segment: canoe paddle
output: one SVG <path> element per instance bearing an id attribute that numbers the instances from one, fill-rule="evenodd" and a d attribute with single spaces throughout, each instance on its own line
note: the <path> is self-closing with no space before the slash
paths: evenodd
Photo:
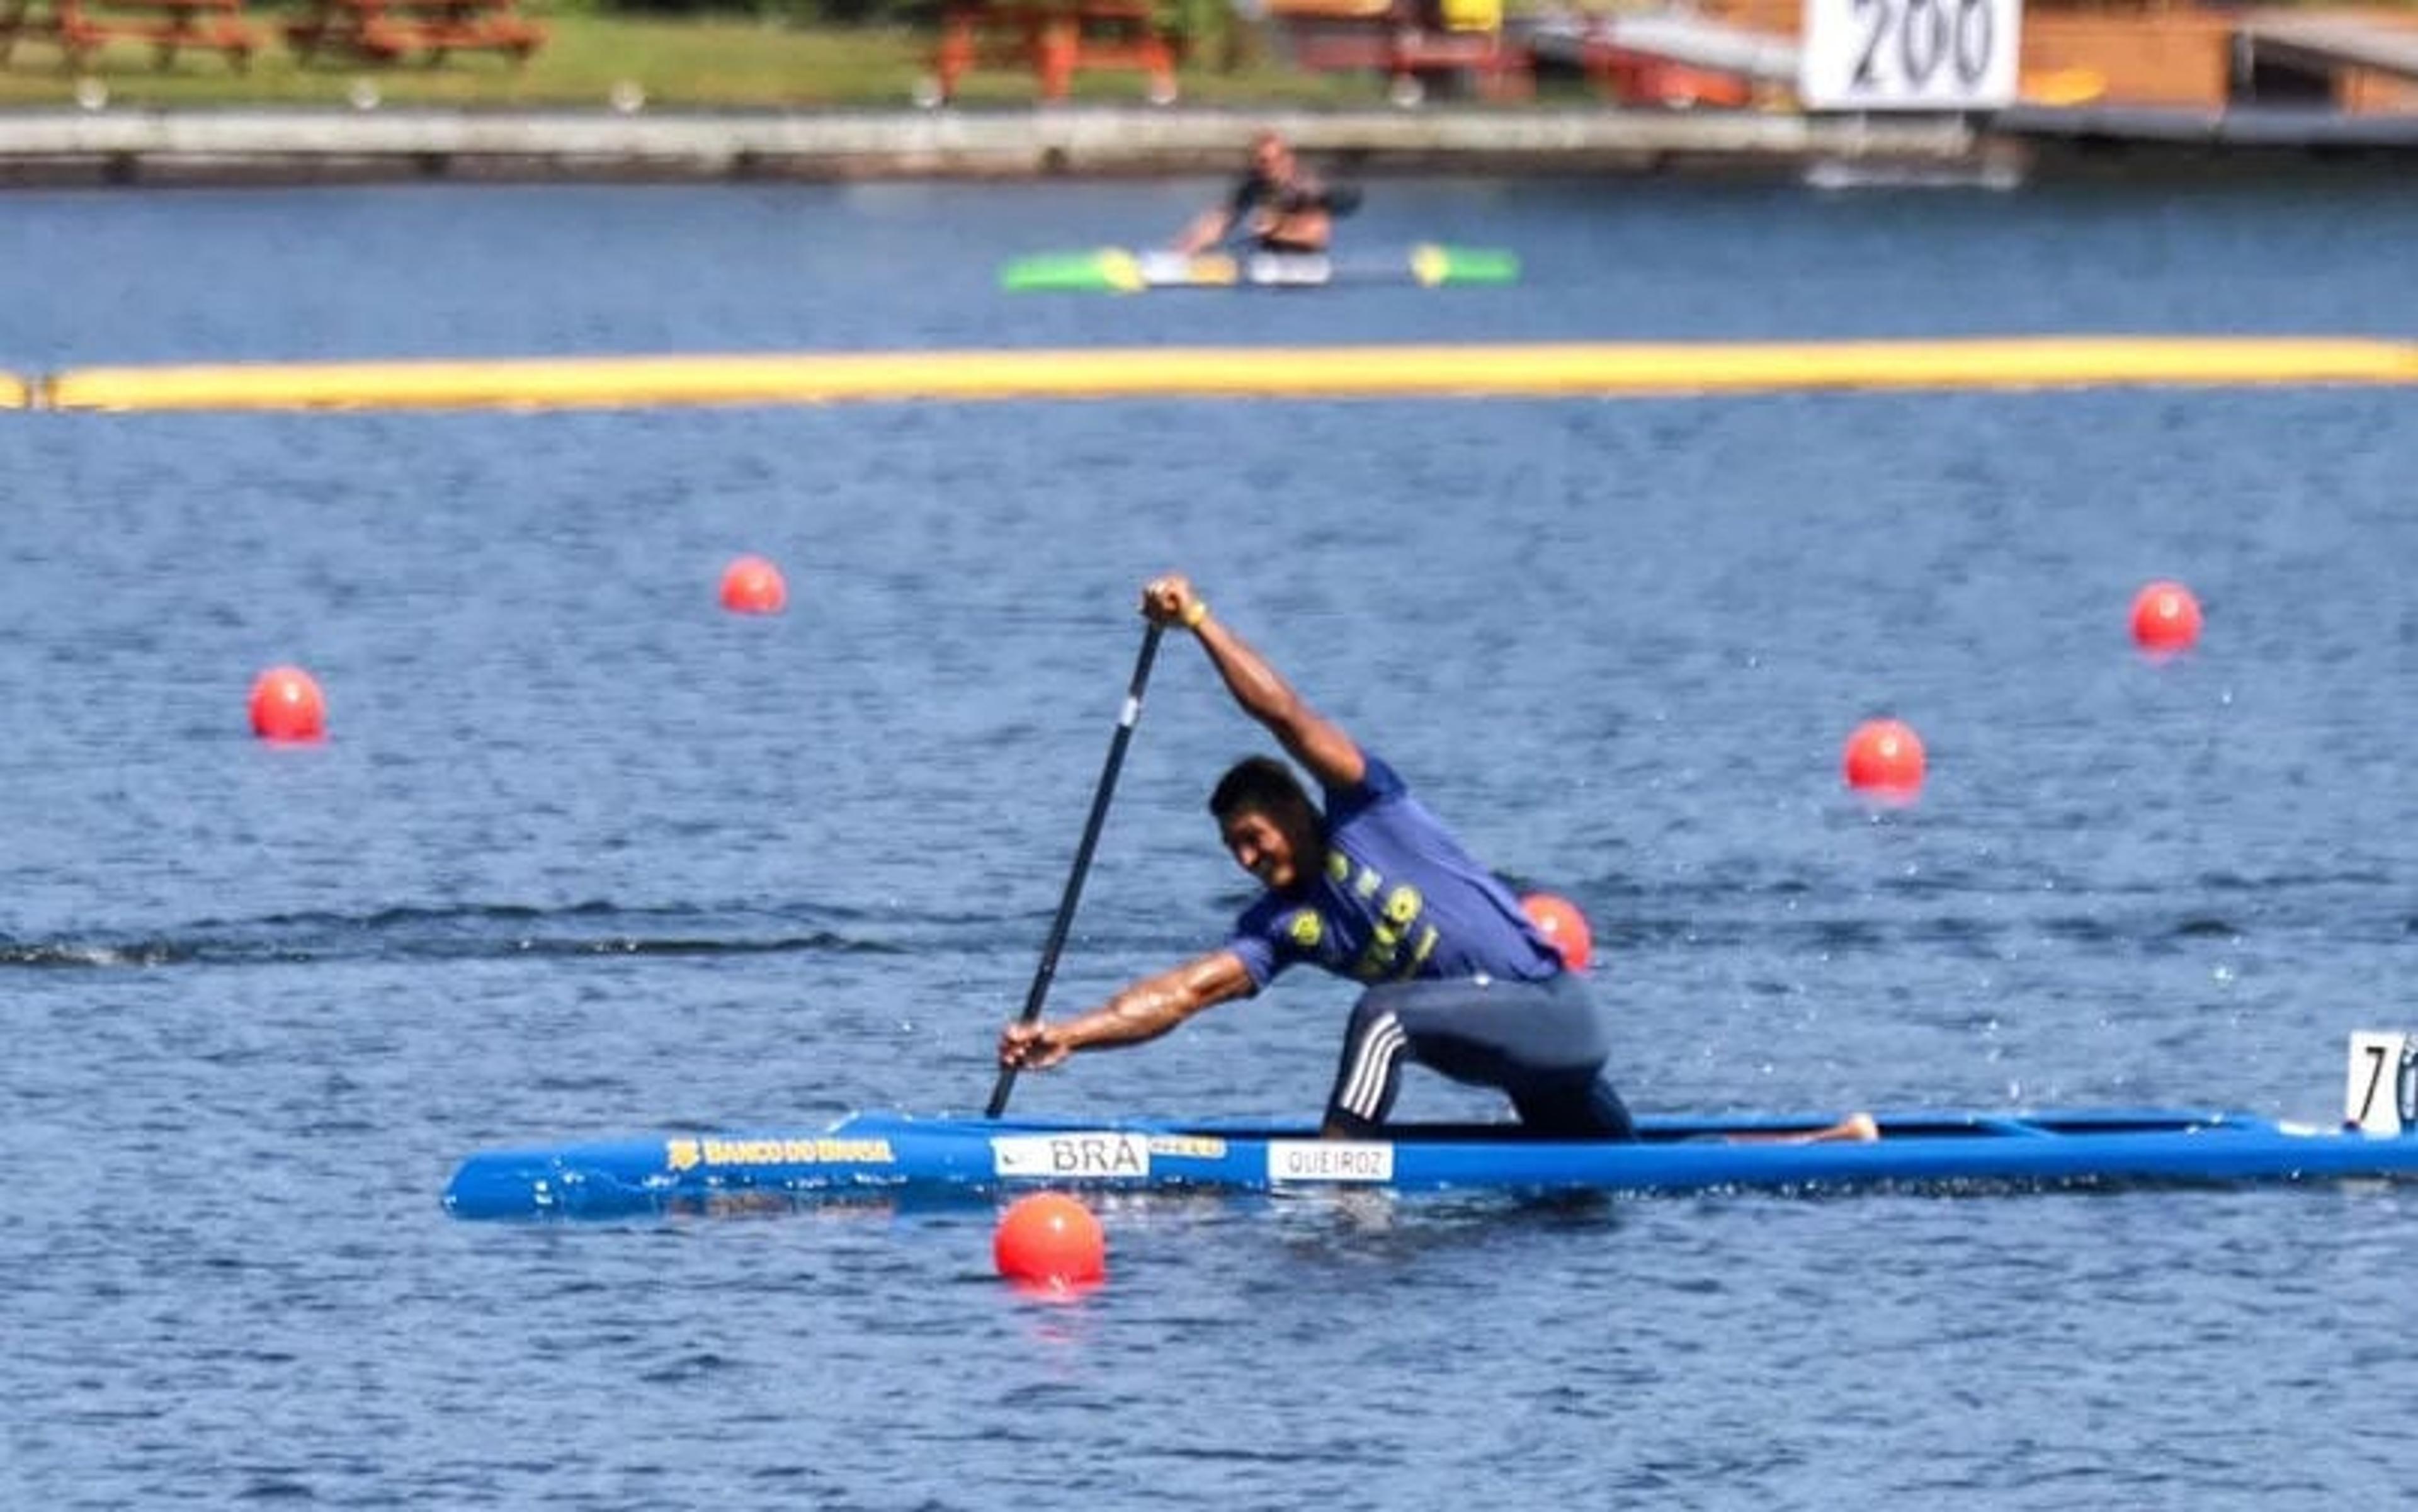
<path id="1" fill-rule="evenodd" d="M 1028 1024 L 1039 1019 L 1106 817 L 1122 763 L 1140 712 L 1143 695 L 1164 628 L 1155 621 L 1145 629 L 1125 697 L 1068 878 L 1018 1022 Z M 1000 1071 L 986 1109 L 986 1118 L 998 1119 L 1005 1109 L 1018 1072 L 1014 1066 L 1002 1066 Z"/>

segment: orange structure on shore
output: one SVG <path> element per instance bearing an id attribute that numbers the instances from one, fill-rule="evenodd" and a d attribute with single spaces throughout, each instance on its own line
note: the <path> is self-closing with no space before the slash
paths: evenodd
<path id="1" fill-rule="evenodd" d="M 1552 0 L 1523 9 L 1499 0 L 1257 0 L 1249 8 L 1276 56 L 1310 71 L 1372 75 L 1397 105 L 1414 105 L 1434 94 L 1501 101 L 1526 99 L 1544 77 L 1580 80 L 1609 104 L 1678 108 L 1797 109 L 1807 0 Z M 2383 6 L 2227 6 L 2192 0 L 2026 0 L 2021 19 L 2017 99 L 2029 105 L 2218 112 L 2238 105 L 2284 106 L 2349 116 L 2418 113 L 2418 8 Z M 1033 72 L 1043 99 L 1065 99 L 1080 71 L 1138 74 L 1148 98 L 1164 104 L 1177 95 L 1175 41 L 1154 0 L 947 0 L 926 104 L 949 100 L 970 69 L 1006 66 Z"/>

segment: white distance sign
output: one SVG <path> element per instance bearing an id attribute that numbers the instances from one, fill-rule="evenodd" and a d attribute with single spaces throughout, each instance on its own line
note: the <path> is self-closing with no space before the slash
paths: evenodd
<path id="1" fill-rule="evenodd" d="M 1810 111 L 1966 111 L 1997 109 L 2012 103 L 2017 92 L 2022 0 L 1804 0 L 1798 84 L 1799 102 Z"/>

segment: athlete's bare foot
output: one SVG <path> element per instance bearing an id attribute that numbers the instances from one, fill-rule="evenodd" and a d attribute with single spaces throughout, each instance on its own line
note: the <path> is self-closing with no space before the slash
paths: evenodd
<path id="1" fill-rule="evenodd" d="M 1732 1143 L 1808 1144 L 1829 1142 L 1875 1142 L 1881 1138 L 1877 1123 L 1869 1112 L 1858 1111 L 1831 1125 L 1812 1131 L 1729 1136 Z"/>

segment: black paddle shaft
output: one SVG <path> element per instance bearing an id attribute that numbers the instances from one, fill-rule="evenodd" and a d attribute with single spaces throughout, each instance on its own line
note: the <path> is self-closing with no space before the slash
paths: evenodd
<path id="1" fill-rule="evenodd" d="M 1145 631 L 1124 703 L 1070 874 L 1018 1023 L 1030 1024 L 1040 1017 L 1104 823 L 1124 757 L 1140 713 L 1143 695 L 1165 627 L 1154 621 Z M 1002 1066 L 986 1109 L 986 1118 L 997 1119 L 1005 1109 L 1018 1072 L 1014 1066 Z"/>

